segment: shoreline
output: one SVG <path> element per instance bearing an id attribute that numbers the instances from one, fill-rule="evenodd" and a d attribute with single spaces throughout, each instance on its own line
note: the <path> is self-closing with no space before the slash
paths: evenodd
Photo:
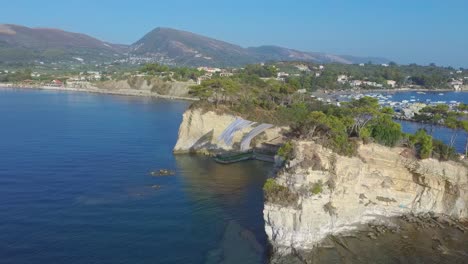
<path id="1" fill-rule="evenodd" d="M 166 95 L 162 95 L 148 91 L 144 90 L 109 90 L 97 88 L 69 88 L 65 87 L 43 86 L 29 86 L 10 84 L 0 84 L 0 88 L 17 89 L 21 89 L 28 90 L 26 89 L 37 90 L 49 90 L 54 91 L 75 92 L 79 92 L 99 94 L 109 95 L 132 96 L 163 99 L 174 100 L 197 101 L 200 99 L 199 98 L 195 98 L 179 96 Z"/>
<path id="2" fill-rule="evenodd" d="M 323 96 L 344 95 L 357 94 L 380 93 L 388 93 L 411 92 L 432 92 L 436 93 L 443 92 L 468 92 L 468 90 L 461 90 L 457 91 L 453 89 L 444 88 L 438 89 L 434 89 L 420 88 L 422 89 L 414 88 L 398 88 L 394 89 L 371 89 L 349 90 L 341 90 L 337 91 L 329 90 L 331 91 L 325 90 L 319 90 L 311 93 L 313 95 L 318 97 Z"/>

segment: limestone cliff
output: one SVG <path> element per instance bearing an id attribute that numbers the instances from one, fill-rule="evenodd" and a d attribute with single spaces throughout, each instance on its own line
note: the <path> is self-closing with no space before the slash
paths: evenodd
<path id="1" fill-rule="evenodd" d="M 266 201 L 264 210 L 265 230 L 277 254 L 287 254 L 293 249 L 308 250 L 328 235 L 356 229 L 361 224 L 409 213 L 418 213 L 431 212 L 449 215 L 458 218 L 468 218 L 468 171 L 465 166 L 452 162 L 440 162 L 434 159 L 418 160 L 413 158 L 402 148 L 389 148 L 374 144 L 360 145 L 357 157 L 346 157 L 338 155 L 316 143 L 308 141 L 295 142 L 295 152 L 294 157 L 277 176 L 276 183 L 286 188 L 293 198 L 287 205 L 274 201 Z"/>
<path id="2" fill-rule="evenodd" d="M 136 90 L 142 92 L 150 93 L 154 93 L 160 95 L 183 97 L 190 97 L 189 92 L 189 87 L 197 84 L 192 81 L 183 82 L 177 81 L 163 81 L 162 79 L 155 77 L 134 77 L 128 77 L 128 79 L 120 80 L 113 80 L 93 83 L 96 87 L 100 89 L 111 90 Z"/>
<path id="3" fill-rule="evenodd" d="M 227 114 L 219 114 L 212 111 L 205 112 L 201 109 L 188 109 L 183 116 L 183 120 L 179 128 L 177 144 L 174 148 L 174 153 L 202 153 L 209 154 L 226 151 L 238 150 L 241 140 L 258 124 L 254 122 L 250 125 L 244 127 L 232 133 L 232 141 L 230 145 L 219 138 L 231 124 L 239 118 L 233 115 Z M 277 127 L 273 127 L 266 130 L 252 141 L 252 146 L 275 139 L 281 136 L 281 132 L 282 128 Z"/>

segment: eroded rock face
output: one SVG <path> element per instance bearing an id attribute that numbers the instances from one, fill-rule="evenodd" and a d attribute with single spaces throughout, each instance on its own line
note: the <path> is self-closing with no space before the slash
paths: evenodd
<path id="1" fill-rule="evenodd" d="M 212 111 L 204 112 L 200 109 L 189 109 L 184 113 L 182 122 L 179 128 L 178 140 L 174 149 L 174 153 L 187 153 L 192 152 L 209 154 L 226 151 L 237 150 L 244 136 L 253 129 L 251 126 L 244 128 L 233 133 L 232 144 L 228 145 L 223 140 L 219 140 L 220 136 L 227 127 L 236 120 L 237 116 L 226 114 L 218 114 Z M 257 141 L 257 144 L 279 137 L 281 133 L 281 128 L 273 127 L 260 134 L 261 140 Z"/>
<path id="2" fill-rule="evenodd" d="M 389 148 L 374 144 L 360 145 L 357 157 L 343 157 L 313 142 L 296 142 L 295 157 L 277 177 L 276 182 L 281 185 L 286 186 L 293 192 L 297 193 L 299 197 L 296 203 L 286 207 L 266 202 L 264 210 L 265 230 L 276 252 L 280 254 L 290 253 L 292 249 L 310 249 L 328 235 L 356 229 L 358 225 L 385 218 L 411 213 L 431 212 L 449 215 L 458 218 L 468 218 L 468 170 L 462 165 L 452 162 L 441 162 L 432 159 L 420 160 L 405 157 L 403 148 Z"/>

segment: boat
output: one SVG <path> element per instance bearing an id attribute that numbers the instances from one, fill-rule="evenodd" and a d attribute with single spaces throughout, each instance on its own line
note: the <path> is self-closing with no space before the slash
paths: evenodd
<path id="1" fill-rule="evenodd" d="M 439 93 L 438 95 L 445 95 L 443 93 Z"/>

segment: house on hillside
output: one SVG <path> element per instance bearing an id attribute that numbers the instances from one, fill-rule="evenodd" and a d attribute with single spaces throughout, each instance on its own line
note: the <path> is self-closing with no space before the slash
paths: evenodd
<path id="1" fill-rule="evenodd" d="M 198 67 L 197 70 L 202 71 L 204 71 L 208 73 L 215 73 L 222 72 L 222 69 L 218 68 L 206 67 Z"/>
<path id="2" fill-rule="evenodd" d="M 337 80 L 337 82 L 343 84 L 347 82 L 348 82 L 348 76 L 346 75 L 338 75 Z"/>
<path id="3" fill-rule="evenodd" d="M 212 75 L 210 74 L 206 74 L 197 78 L 197 85 L 200 85 L 203 81 L 211 79 Z"/>
<path id="4" fill-rule="evenodd" d="M 354 87 L 360 86 L 364 83 L 363 82 L 362 80 L 352 80 L 350 83 L 350 85 Z"/>
<path id="5" fill-rule="evenodd" d="M 233 73 L 227 72 L 221 72 L 220 75 L 220 77 L 229 77 L 235 75 Z"/>
<path id="6" fill-rule="evenodd" d="M 49 86 L 56 87 L 62 87 L 64 86 L 62 81 L 55 79 L 53 80 L 52 80 L 50 84 L 49 85 Z"/>
<path id="7" fill-rule="evenodd" d="M 392 88 L 396 87 L 396 81 L 392 80 L 387 80 L 386 82 L 388 86 L 392 87 Z"/>
<path id="8" fill-rule="evenodd" d="M 450 82 L 450 84 L 454 89 L 455 90 L 461 90 L 462 84 L 463 86 L 463 81 L 461 80 L 454 80 Z"/>
<path id="9" fill-rule="evenodd" d="M 295 67 L 301 71 L 307 72 L 311 71 L 310 70 L 308 66 L 303 64 L 298 64 L 300 65 L 295 65 Z"/>

